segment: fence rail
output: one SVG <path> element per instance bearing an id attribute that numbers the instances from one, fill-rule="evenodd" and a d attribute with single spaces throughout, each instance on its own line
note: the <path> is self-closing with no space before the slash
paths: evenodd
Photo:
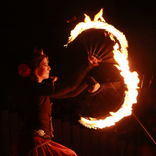
<path id="1" fill-rule="evenodd" d="M 107 134 L 102 130 L 95 130 L 86 128 L 78 124 L 74 125 L 73 125 L 69 122 L 64 122 L 63 123 L 61 119 L 55 119 L 53 120 L 54 132 L 54 141 L 55 141 L 68 147 L 72 149 L 80 156 L 125 156 L 123 155 L 130 156 L 134 156 L 135 154 L 136 149 L 134 145 L 135 144 L 127 144 L 127 142 L 125 138 L 118 138 L 116 133 L 113 133 L 113 135 L 109 135 Z M 11 145 L 12 144 L 22 125 L 21 121 L 16 113 L 11 113 L 6 110 L 2 110 L 4 111 L 0 111 L 0 156 L 8 156 L 10 155 L 10 151 Z"/>

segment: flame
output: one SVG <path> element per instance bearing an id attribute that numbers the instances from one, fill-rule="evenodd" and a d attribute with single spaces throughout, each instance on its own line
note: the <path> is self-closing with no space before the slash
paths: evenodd
<path id="1" fill-rule="evenodd" d="M 120 70 L 120 74 L 123 76 L 125 85 L 127 85 L 127 89 L 125 92 L 125 98 L 123 103 L 119 110 L 116 112 L 109 112 L 110 114 L 111 115 L 103 119 L 98 120 L 95 118 L 90 118 L 92 117 L 87 118 L 81 117 L 79 121 L 81 124 L 89 128 L 93 128 L 95 129 L 100 128 L 104 128 L 110 126 L 115 125 L 115 123 L 119 121 L 123 118 L 132 114 L 132 105 L 136 103 L 137 101 L 138 90 L 138 86 L 139 80 L 137 72 L 130 72 L 130 71 L 127 58 L 128 58 L 128 53 L 127 49 L 128 45 L 125 35 L 113 26 L 105 22 L 104 18 L 102 17 L 103 13 L 103 9 L 101 9 L 99 13 L 95 15 L 94 19 L 95 20 L 91 21 L 90 17 L 85 14 L 84 13 L 85 17 L 84 22 L 79 22 L 71 32 L 70 36 L 66 45 L 65 46 L 67 47 L 69 43 L 73 41 L 76 37 L 84 31 L 91 28 L 98 29 L 102 29 L 108 32 L 109 36 L 112 41 L 115 41 L 115 37 L 116 37 L 119 43 L 116 43 L 113 48 L 114 50 L 113 49 L 114 58 L 118 64 L 119 65 L 114 65 Z M 120 48 L 119 49 L 119 44 L 120 44 Z"/>

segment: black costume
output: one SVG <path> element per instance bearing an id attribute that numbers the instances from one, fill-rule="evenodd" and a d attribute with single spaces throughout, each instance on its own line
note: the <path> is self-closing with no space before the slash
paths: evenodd
<path id="1" fill-rule="evenodd" d="M 65 155 L 76 155 L 75 152 L 61 145 L 50 140 L 52 136 L 51 119 L 51 105 L 50 98 L 54 99 L 58 99 L 70 97 L 73 97 L 77 95 L 90 85 L 92 85 L 96 83 L 94 79 L 90 78 L 88 78 L 84 79 L 88 71 L 93 68 L 92 63 L 91 65 L 88 61 L 71 79 L 71 80 L 66 83 L 59 85 L 47 84 L 35 82 L 31 82 L 27 84 L 26 83 L 25 94 L 25 105 L 24 109 L 25 115 L 24 113 L 25 119 L 25 126 L 24 126 L 15 146 L 13 146 L 13 155 L 17 155 L 17 150 L 18 152 L 18 156 L 20 156 L 24 154 L 29 153 L 28 155 L 36 155 L 35 151 L 39 153 L 41 149 L 42 143 L 44 148 L 47 148 L 43 151 L 48 155 L 47 153 L 55 153 L 54 155 L 62 156 Z M 43 136 L 38 133 L 39 130 L 42 130 L 43 134 Z M 29 143 L 28 147 L 25 142 L 29 142 Z M 51 155 L 53 154 L 48 154 Z"/>

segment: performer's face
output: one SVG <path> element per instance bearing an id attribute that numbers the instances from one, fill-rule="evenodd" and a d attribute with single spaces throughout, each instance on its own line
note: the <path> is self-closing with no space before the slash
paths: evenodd
<path id="1" fill-rule="evenodd" d="M 35 73 L 38 78 L 38 82 L 40 83 L 41 82 L 45 79 L 48 79 L 49 78 L 49 74 L 51 69 L 49 65 L 48 64 L 49 62 L 47 58 L 45 57 L 41 62 L 39 67 L 36 69 L 36 73 Z"/>

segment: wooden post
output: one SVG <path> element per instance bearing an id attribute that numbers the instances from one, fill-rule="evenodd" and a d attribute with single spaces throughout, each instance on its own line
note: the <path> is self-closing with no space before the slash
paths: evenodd
<path id="1" fill-rule="evenodd" d="M 124 140 L 117 140 L 117 144 L 118 154 L 120 156 L 124 156 L 124 154 L 127 144 L 126 146 L 126 141 Z M 127 156 L 127 155 L 126 154 L 126 156 Z"/>
<path id="2" fill-rule="evenodd" d="M 18 124 L 18 131 L 19 133 L 24 125 L 24 123 L 18 115 L 17 114 Z"/>
<path id="3" fill-rule="evenodd" d="M 117 156 L 117 140 L 116 135 L 111 135 L 113 136 L 109 136 L 108 138 L 109 152 L 109 156 Z"/>
<path id="4" fill-rule="evenodd" d="M 2 152 L 3 154 L 1 155 L 8 156 L 10 153 L 10 140 L 9 125 L 9 111 L 5 110 L 3 111 L 1 111 L 1 123 L 2 129 L 1 127 L 2 131 L 1 130 L 2 134 Z"/>
<path id="5" fill-rule="evenodd" d="M 61 119 L 55 119 L 53 120 L 54 132 L 54 140 L 59 143 L 62 144 L 63 143 L 62 138 L 62 126 Z"/>
<path id="6" fill-rule="evenodd" d="M 91 156 L 99 156 L 99 144 L 98 141 L 99 143 L 98 138 L 98 130 L 90 130 L 90 138 L 91 152 Z"/>
<path id="7" fill-rule="evenodd" d="M 89 129 L 87 128 L 82 128 L 81 131 L 81 144 L 82 152 L 82 156 L 91 156 L 90 144 L 89 135 Z"/>
<path id="8" fill-rule="evenodd" d="M 17 113 L 10 113 L 10 135 L 11 139 L 10 137 L 11 141 L 11 146 L 14 141 L 18 133 L 18 118 Z"/>
<path id="9" fill-rule="evenodd" d="M 107 134 L 103 131 L 105 130 L 99 130 L 99 156 L 104 156 L 102 155 L 107 156 L 109 156 L 108 151 L 108 147 Z"/>
<path id="10" fill-rule="evenodd" d="M 71 131 L 70 122 L 63 122 L 62 125 L 63 139 L 63 145 L 68 146 L 66 147 L 72 148 L 71 141 Z"/>
<path id="11" fill-rule="evenodd" d="M 83 155 L 81 153 L 81 149 L 80 134 L 80 125 L 72 125 L 72 135 L 73 149 L 77 154 L 79 156 Z"/>
<path id="12" fill-rule="evenodd" d="M 134 156 L 136 153 L 136 148 L 134 144 L 129 144 L 126 151 L 125 152 L 126 154 L 124 155 L 129 156 Z"/>

